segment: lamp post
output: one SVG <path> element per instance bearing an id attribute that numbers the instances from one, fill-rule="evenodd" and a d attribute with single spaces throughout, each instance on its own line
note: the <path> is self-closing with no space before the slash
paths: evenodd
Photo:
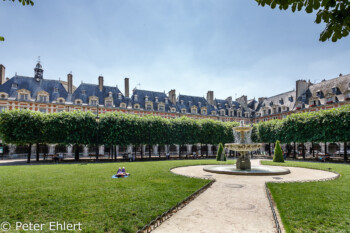
<path id="1" fill-rule="evenodd" d="M 96 119 L 97 127 L 96 142 L 96 161 L 98 161 L 99 149 L 99 119 L 100 121 L 99 116 L 99 105 L 97 102 L 97 114 Z"/>

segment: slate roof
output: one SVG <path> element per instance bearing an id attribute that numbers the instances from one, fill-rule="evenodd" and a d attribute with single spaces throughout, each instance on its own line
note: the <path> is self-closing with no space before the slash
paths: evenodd
<path id="1" fill-rule="evenodd" d="M 332 89 L 333 87 L 337 87 L 339 92 L 336 95 L 339 101 L 344 101 L 345 95 L 344 97 L 344 93 L 350 88 L 350 74 L 346 75 L 340 76 L 339 77 L 332 79 L 323 81 L 319 83 L 315 84 L 314 84 L 309 87 L 310 93 L 313 97 L 317 96 L 316 92 L 318 91 L 322 91 L 324 97 L 320 99 L 321 104 L 325 104 L 327 101 L 325 97 L 327 93 L 332 93 Z"/>
<path id="2" fill-rule="evenodd" d="M 296 91 L 292 90 L 294 91 L 290 91 L 273 96 L 269 97 L 262 101 L 262 103 L 258 103 L 255 110 L 256 112 L 260 112 L 261 111 L 263 107 L 270 107 L 273 105 L 278 105 L 287 107 L 289 110 L 290 111 L 294 109 L 296 101 Z"/>
<path id="3" fill-rule="evenodd" d="M 112 93 L 113 103 L 115 107 L 119 107 L 121 102 L 127 103 L 127 100 L 118 88 L 119 87 L 103 86 L 103 88 L 101 92 L 99 89 L 99 85 L 82 83 L 78 87 L 75 91 L 72 96 L 72 102 L 75 103 L 75 100 L 80 99 L 82 100 L 84 104 L 89 104 L 89 97 L 94 96 L 98 97 L 99 101 L 99 105 L 104 105 L 105 103 L 104 102 L 106 97 L 109 97 L 109 92 L 111 92 Z M 118 94 L 121 93 L 121 99 L 118 99 Z M 85 91 L 85 94 L 82 92 Z"/>
<path id="4" fill-rule="evenodd" d="M 185 95 L 181 95 L 181 93 L 178 97 L 177 102 L 177 107 L 180 112 L 182 111 L 180 110 L 185 108 L 187 113 L 191 113 L 191 108 L 194 104 L 197 108 L 198 112 L 199 115 L 201 107 L 205 106 L 206 108 L 207 106 L 207 115 L 211 115 L 212 110 L 217 112 L 214 106 L 208 103 L 208 101 L 203 97 L 191 96 Z M 183 105 L 182 103 L 181 101 L 183 101 Z"/>
<path id="5" fill-rule="evenodd" d="M 148 101 L 150 101 L 153 103 L 153 107 L 154 111 L 157 111 L 158 109 L 158 104 L 160 103 L 164 103 L 165 105 L 165 110 L 166 112 L 170 111 L 170 108 L 173 107 L 177 108 L 176 107 L 175 105 L 171 103 L 167 95 L 163 92 L 159 92 L 144 90 L 134 89 L 133 92 L 133 96 L 132 94 L 131 101 L 132 107 L 134 107 L 134 104 L 139 104 L 141 109 L 145 109 L 146 96 L 148 97 Z M 166 103 L 166 98 L 168 99 L 168 103 Z M 156 102 L 156 98 L 158 98 L 158 102 Z M 137 95 L 137 100 L 136 98 Z"/>
<path id="6" fill-rule="evenodd" d="M 45 91 L 49 93 L 49 102 L 55 101 L 59 96 L 66 99 L 68 94 L 61 82 L 57 80 L 41 79 L 37 81 L 32 77 L 14 76 L 2 85 L 0 85 L 0 92 L 4 92 L 8 94 L 9 98 L 13 98 L 17 99 L 17 91 L 21 89 L 25 89 L 31 91 L 31 99 L 36 99 L 39 91 Z M 58 92 L 56 94 L 54 91 L 55 88 L 58 88 Z M 13 84 L 17 84 L 17 88 L 13 88 Z"/>

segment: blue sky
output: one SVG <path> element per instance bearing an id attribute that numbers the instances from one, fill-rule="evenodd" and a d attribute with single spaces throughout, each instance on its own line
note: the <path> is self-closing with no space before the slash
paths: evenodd
<path id="1" fill-rule="evenodd" d="M 97 83 L 97 77 L 102 74 L 106 85 L 113 86 L 117 85 L 124 92 L 124 77 L 130 77 L 130 87 L 142 89 L 167 92 L 171 89 L 176 89 L 177 93 L 190 95 L 205 96 L 208 90 L 213 90 L 216 98 L 238 97 L 244 94 L 249 98 L 273 95 L 292 90 L 297 79 L 309 79 L 314 82 L 336 77 L 341 73 L 346 74 L 350 73 L 350 36 L 335 43 L 318 41 L 319 35 L 325 25 L 314 24 L 315 15 L 302 12 L 294 13 L 258 6 L 254 0 L 83 0 L 58 0 L 35 0 L 35 7 L 24 7 L 17 3 L 0 1 L 0 35 L 4 36 L 6 41 L 0 43 L 0 63 L 6 66 L 6 76 L 11 77 L 15 74 L 32 76 L 37 57 L 41 55 L 41 60 L 44 70 L 44 78 L 66 80 L 67 74 L 72 70 L 74 83 L 77 87 L 81 83 Z"/>

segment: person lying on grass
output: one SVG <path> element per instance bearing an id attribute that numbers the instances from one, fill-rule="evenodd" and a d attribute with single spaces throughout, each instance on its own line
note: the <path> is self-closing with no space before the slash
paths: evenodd
<path id="1" fill-rule="evenodd" d="M 120 166 L 117 172 L 116 176 L 119 177 L 129 176 L 129 173 L 126 173 L 125 167 L 124 166 L 121 170 Z"/>

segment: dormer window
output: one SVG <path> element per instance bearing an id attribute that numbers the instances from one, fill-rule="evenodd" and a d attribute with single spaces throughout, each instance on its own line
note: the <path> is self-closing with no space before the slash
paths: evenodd
<path id="1" fill-rule="evenodd" d="M 108 107 L 113 107 L 113 102 L 109 100 L 106 100 L 105 102 L 105 106 Z"/>
<path id="2" fill-rule="evenodd" d="M 245 115 L 246 118 L 250 117 L 249 116 L 249 112 L 246 112 Z"/>
<path id="3" fill-rule="evenodd" d="M 18 84 L 17 83 L 13 83 L 12 86 L 12 88 L 18 88 Z"/>
<path id="4" fill-rule="evenodd" d="M 97 105 L 97 100 L 91 100 L 90 105 L 94 105 L 93 106 Z"/>
<path id="5" fill-rule="evenodd" d="M 304 94 L 306 93 L 302 94 L 302 100 L 306 100 L 306 94 Z"/>
<path id="6" fill-rule="evenodd" d="M 189 106 L 191 106 L 192 102 L 190 101 L 188 101 Z"/>
<path id="7" fill-rule="evenodd" d="M 283 98 L 281 98 L 279 102 L 280 104 L 284 104 Z"/>
<path id="8" fill-rule="evenodd" d="M 151 111 L 152 109 L 152 105 L 150 104 L 146 104 L 146 110 Z"/>
<path id="9" fill-rule="evenodd" d="M 198 102 L 198 106 L 201 107 L 201 102 Z"/>
<path id="10" fill-rule="evenodd" d="M 134 109 L 140 109 L 140 105 L 139 104 L 135 104 L 134 107 Z"/>
<path id="11" fill-rule="evenodd" d="M 182 110 L 181 108 L 181 113 L 186 113 L 186 109 L 184 107 Z"/>
<path id="12" fill-rule="evenodd" d="M 216 111 L 212 111 L 211 114 L 212 115 L 216 115 Z"/>
<path id="13" fill-rule="evenodd" d="M 134 96 L 134 101 L 138 101 L 138 95 L 136 93 Z"/>
<path id="14" fill-rule="evenodd" d="M 319 91 L 316 92 L 317 97 L 322 98 L 323 98 L 323 92 L 319 90 Z"/>
<path id="15" fill-rule="evenodd" d="M 119 91 L 118 95 L 118 99 L 121 100 L 122 99 L 122 95 Z"/>
<path id="16" fill-rule="evenodd" d="M 197 114 L 197 109 L 194 105 L 191 109 L 191 113 L 193 114 Z"/>
<path id="17" fill-rule="evenodd" d="M 155 97 L 155 101 L 157 104 L 158 100 L 158 97 Z"/>
<path id="18" fill-rule="evenodd" d="M 1 94 L 1 99 L 6 99 L 6 95 L 5 94 Z"/>
<path id="19" fill-rule="evenodd" d="M 201 112 L 202 115 L 207 115 L 207 109 L 202 109 Z"/>
<path id="20" fill-rule="evenodd" d="M 171 112 L 176 112 L 176 109 L 175 108 L 171 108 L 170 111 Z"/>
<path id="21" fill-rule="evenodd" d="M 182 100 L 180 102 L 182 106 L 184 104 L 184 100 Z"/>
<path id="22" fill-rule="evenodd" d="M 338 87 L 333 87 L 332 89 L 332 93 L 336 95 L 340 94 L 339 93 L 339 91 Z"/>
<path id="23" fill-rule="evenodd" d="M 28 100 L 28 94 L 20 94 L 20 100 Z"/>
<path id="24" fill-rule="evenodd" d="M 293 102 L 293 96 L 289 96 L 289 98 L 288 98 L 290 102 Z"/>
<path id="25" fill-rule="evenodd" d="M 148 101 L 148 96 L 145 96 L 145 101 Z"/>
<path id="26" fill-rule="evenodd" d="M 82 95 L 86 95 L 86 90 L 82 90 L 81 93 Z"/>
<path id="27" fill-rule="evenodd" d="M 39 97 L 39 101 L 42 102 L 47 102 L 47 96 L 41 95 Z"/>
<path id="28" fill-rule="evenodd" d="M 220 110 L 220 115 L 223 116 L 225 115 L 225 110 L 221 109 L 223 110 Z"/>
<path id="29" fill-rule="evenodd" d="M 56 88 L 58 87 L 54 88 L 54 93 L 58 93 L 58 88 Z"/>
<path id="30" fill-rule="evenodd" d="M 120 103 L 120 108 L 126 108 L 126 103 Z"/>
<path id="31" fill-rule="evenodd" d="M 158 111 L 165 111 L 165 106 L 163 104 L 159 104 L 158 107 Z"/>
<path id="32" fill-rule="evenodd" d="M 168 98 L 165 98 L 165 104 L 168 104 Z"/>
<path id="33" fill-rule="evenodd" d="M 273 104 L 272 100 L 269 104 L 271 107 Z"/>
<path id="34" fill-rule="evenodd" d="M 108 95 L 111 99 L 113 96 L 112 92 L 109 92 Z"/>
<path id="35" fill-rule="evenodd" d="M 76 103 L 77 105 L 81 105 L 83 103 L 79 100 L 77 100 Z"/>

